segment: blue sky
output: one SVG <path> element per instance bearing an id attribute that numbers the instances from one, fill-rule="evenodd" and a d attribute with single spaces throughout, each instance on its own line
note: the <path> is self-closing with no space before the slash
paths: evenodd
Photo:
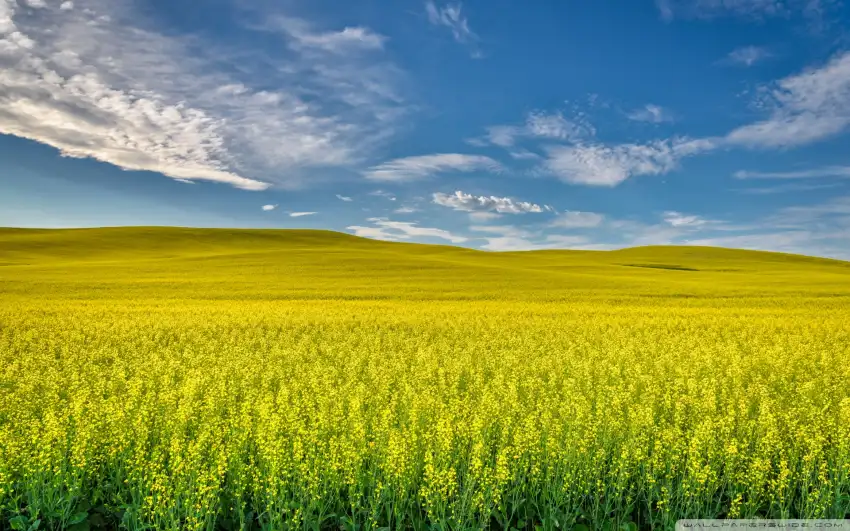
<path id="1" fill-rule="evenodd" d="M 454 244 L 490 250 L 603 249 L 662 244 L 712 245 L 793 252 L 850 259 L 850 9 L 839 0 L 630 0 L 564 1 L 468 0 L 461 3 L 424 0 L 0 0 L 0 226 L 49 227 L 148 225 L 330 229 L 380 239 Z"/>

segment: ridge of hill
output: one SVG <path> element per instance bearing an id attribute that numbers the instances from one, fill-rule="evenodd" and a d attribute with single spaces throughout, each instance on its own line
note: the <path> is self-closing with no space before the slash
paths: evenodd
<path id="1" fill-rule="evenodd" d="M 119 227 L 84 229 L 0 229 L 0 293 L 42 293 L 46 296 L 74 293 L 74 297 L 86 297 L 267 298 L 412 298 L 563 299 L 580 293 L 611 296 L 693 296 L 712 297 L 757 296 L 850 296 L 850 262 L 791 254 L 706 247 L 670 246 L 637 247 L 611 251 L 554 250 L 515 252 L 488 252 L 453 246 L 379 241 L 331 231 L 283 229 L 208 229 L 165 227 Z"/>

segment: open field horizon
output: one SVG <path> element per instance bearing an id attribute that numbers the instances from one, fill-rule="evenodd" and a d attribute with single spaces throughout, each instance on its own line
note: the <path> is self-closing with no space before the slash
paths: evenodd
<path id="1" fill-rule="evenodd" d="M 689 531 L 683 519 L 839 519 L 837 523 L 777 523 L 776 527 L 850 528 L 850 0 L 623 0 L 610 2 L 450 0 L 0 0 L 0 531 Z"/>
<path id="2" fill-rule="evenodd" d="M 0 229 L 0 528 L 27 529 L 387 529 L 671 529 L 678 518 L 713 517 L 850 518 L 850 262 L 795 255 L 703 247 L 643 247 L 612 251 L 485 252 L 453 247 L 375 241 L 327 231 L 201 229 L 130 227 L 97 229 Z"/>
<path id="3" fill-rule="evenodd" d="M 300 298 L 323 297 L 329 293 L 324 286 L 298 285 L 296 281 L 345 279 L 346 297 L 392 297 L 393 289 L 402 288 L 399 297 L 411 295 L 405 288 L 415 280 L 422 283 L 418 293 L 427 298 L 507 297 L 558 298 L 568 291 L 591 291 L 595 293 L 628 288 L 631 295 L 732 296 L 745 293 L 751 296 L 798 292 L 810 295 L 843 295 L 850 262 L 813 256 L 712 247 L 680 246 L 643 246 L 611 251 L 555 250 L 490 252 L 454 246 L 372 240 L 334 231 L 286 229 L 207 229 L 172 227 L 110 227 L 74 229 L 32 229 L 0 228 L 0 266 L 20 271 L 23 280 L 29 272 L 38 275 L 39 287 L 62 279 L 64 267 L 75 273 L 69 286 L 91 277 L 100 283 L 113 277 L 119 286 L 122 275 L 132 272 L 135 284 L 167 289 L 190 290 L 194 297 L 214 297 L 215 271 L 222 271 L 229 283 L 228 293 L 235 296 Z M 265 274 L 277 281 L 276 285 L 251 290 Z M 201 267 L 211 277 L 204 279 L 190 273 Z M 463 290 L 471 275 L 476 277 L 472 290 Z M 245 293 L 233 292 L 234 285 L 247 287 Z M 157 269 L 156 261 L 168 266 L 166 270 Z M 814 275 L 801 279 L 800 272 L 810 272 Z"/>

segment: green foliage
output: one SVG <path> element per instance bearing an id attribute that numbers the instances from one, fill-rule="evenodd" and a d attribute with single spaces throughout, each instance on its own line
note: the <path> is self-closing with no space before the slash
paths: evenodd
<path id="1" fill-rule="evenodd" d="M 679 517 L 847 517 L 850 509 L 850 263 L 790 255 L 705 248 L 640 248 L 611 252 L 488 253 L 448 247 L 376 242 L 328 232 L 130 228 L 53 231 L 0 229 L 0 528 L 37 529 L 413 529 L 634 530 L 671 527 Z"/>

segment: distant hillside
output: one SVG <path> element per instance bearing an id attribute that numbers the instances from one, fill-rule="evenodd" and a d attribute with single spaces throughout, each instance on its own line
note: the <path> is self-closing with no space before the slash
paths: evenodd
<path id="1" fill-rule="evenodd" d="M 668 294 L 680 296 L 766 296 L 792 293 L 805 296 L 850 295 L 850 262 L 787 254 L 705 247 L 662 246 L 633 248 L 614 251 L 539 251 L 492 253 L 457 247 L 376 241 L 330 231 L 205 229 L 154 227 L 85 229 L 0 229 L 0 291 L 10 293 L 72 294 L 76 297 L 169 295 L 190 298 L 324 298 L 329 297 L 372 298 L 418 297 L 422 298 L 563 299 L 578 294 L 641 296 Z"/>

